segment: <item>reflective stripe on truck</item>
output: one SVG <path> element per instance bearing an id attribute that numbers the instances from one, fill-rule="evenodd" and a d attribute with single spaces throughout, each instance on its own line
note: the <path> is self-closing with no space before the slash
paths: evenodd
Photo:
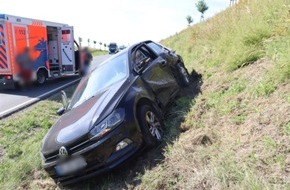
<path id="1" fill-rule="evenodd" d="M 4 28 L 3 24 L 0 24 L 0 70 L 7 70 L 9 69 L 7 59 L 6 45 L 5 38 Z"/>

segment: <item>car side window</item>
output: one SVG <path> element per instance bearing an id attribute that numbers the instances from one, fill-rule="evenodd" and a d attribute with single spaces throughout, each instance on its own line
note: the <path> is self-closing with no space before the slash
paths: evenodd
<path id="1" fill-rule="evenodd" d="M 146 58 L 146 56 L 142 51 L 141 49 L 138 49 L 135 54 L 135 56 L 134 60 L 135 64 L 139 63 L 140 61 Z"/>
<path id="2" fill-rule="evenodd" d="M 145 69 L 152 61 L 156 59 L 156 55 L 144 45 L 144 46 L 139 47 L 135 52 L 133 60 L 134 64 L 134 67 L 137 72 L 139 72 Z"/>
<path id="3" fill-rule="evenodd" d="M 154 52 L 155 53 L 158 55 L 162 53 L 163 51 L 163 47 L 162 47 L 159 45 L 152 42 L 151 42 L 147 44 Z"/>

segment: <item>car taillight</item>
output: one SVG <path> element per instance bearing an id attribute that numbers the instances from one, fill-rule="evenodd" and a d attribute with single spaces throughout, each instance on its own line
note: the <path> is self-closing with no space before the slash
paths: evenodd
<path id="1" fill-rule="evenodd" d="M 13 79 L 12 78 L 12 76 L 10 75 L 6 75 L 5 74 L 4 79 L 9 80 Z"/>

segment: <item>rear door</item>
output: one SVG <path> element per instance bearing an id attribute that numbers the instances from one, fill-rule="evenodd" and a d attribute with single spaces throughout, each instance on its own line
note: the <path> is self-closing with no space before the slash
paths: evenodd
<path id="1" fill-rule="evenodd" d="M 60 42 L 61 54 L 62 72 L 65 73 L 70 73 L 75 72 L 75 66 L 74 47 L 74 42 L 73 27 L 69 26 L 64 26 L 66 27 L 62 27 L 60 33 L 61 31 L 61 44 Z"/>
<path id="2" fill-rule="evenodd" d="M 10 64 L 9 63 L 8 58 L 9 60 L 8 53 L 6 34 L 6 28 L 4 22 L 0 22 L 0 74 L 10 74 L 11 72 Z"/>
<path id="3" fill-rule="evenodd" d="M 141 77 L 150 87 L 160 102 L 165 106 L 170 100 L 173 94 L 179 90 L 179 88 L 166 60 L 164 60 L 161 56 L 157 56 L 152 52 L 150 51 L 148 47 L 144 45 L 144 46 L 140 47 L 137 51 L 141 51 L 140 54 L 140 58 L 143 59 L 150 58 L 150 61 L 141 75 Z"/>
<path id="4" fill-rule="evenodd" d="M 163 55 L 163 56 L 166 60 L 171 66 L 175 65 L 178 61 L 179 60 L 178 56 L 174 53 L 172 52 L 168 49 L 156 43 L 152 42 L 148 42 L 147 45 L 148 46 L 158 55 L 164 54 Z"/>

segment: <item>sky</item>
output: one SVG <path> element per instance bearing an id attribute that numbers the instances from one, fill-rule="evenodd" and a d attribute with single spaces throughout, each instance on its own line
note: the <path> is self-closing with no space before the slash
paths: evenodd
<path id="1" fill-rule="evenodd" d="M 95 41 L 104 43 L 115 42 L 126 45 L 145 40 L 150 40 L 159 41 L 179 32 L 187 27 L 187 23 L 186 16 L 189 15 L 193 17 L 195 23 L 200 22 L 200 14 L 196 9 L 195 4 L 198 0 L 105 0 L 101 1 L 95 0 L 84 0 L 80 1 L 72 0 L 51 0 L 47 1 L 31 0 L 0 0 L 0 13 L 49 21 L 68 24 L 74 27 L 75 39 L 81 36 L 86 46 L 88 37 L 91 42 Z M 205 0 L 209 7 L 208 11 L 204 14 L 206 19 L 225 9 L 229 6 L 229 0 Z"/>

